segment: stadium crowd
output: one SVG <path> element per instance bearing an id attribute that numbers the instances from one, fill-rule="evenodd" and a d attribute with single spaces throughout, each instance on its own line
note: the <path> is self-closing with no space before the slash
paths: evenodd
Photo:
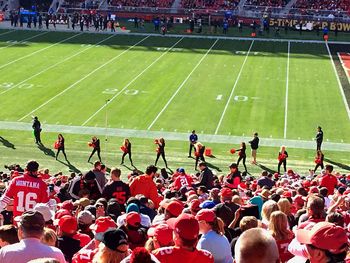
<path id="1" fill-rule="evenodd" d="M 205 162 L 199 162 L 197 174 L 189 175 L 181 166 L 174 174 L 158 173 L 158 168 L 153 165 L 148 166 L 144 173 L 136 170 L 127 175 L 127 182 L 122 182 L 125 177 L 118 168 L 111 168 L 107 177 L 107 167 L 97 160 L 91 170 L 83 174 L 65 175 L 61 173 L 51 175 L 48 169 L 41 170 L 37 161 L 29 161 L 24 169 L 17 165 L 8 166 L 9 172 L 1 172 L 1 187 L 3 191 L 0 204 L 2 226 L 0 228 L 0 262 L 72 262 L 76 263 L 95 262 L 215 262 L 219 263 L 238 262 L 309 262 L 313 263 L 350 262 L 348 255 L 348 238 L 350 226 L 350 175 L 334 173 L 333 166 L 327 165 L 319 174 L 311 173 L 307 176 L 301 176 L 292 170 L 282 174 L 263 171 L 260 177 L 255 178 L 245 172 L 241 173 L 237 163 L 232 163 L 227 170 L 227 176 L 216 176 Z M 192 133 L 191 142 L 197 139 Z M 128 141 L 122 145 L 129 148 Z M 280 154 L 287 154 L 282 148 Z"/>

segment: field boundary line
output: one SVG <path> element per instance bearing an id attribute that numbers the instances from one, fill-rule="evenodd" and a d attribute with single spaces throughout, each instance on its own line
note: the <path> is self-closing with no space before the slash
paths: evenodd
<path id="1" fill-rule="evenodd" d="M 77 52 L 61 61 L 58 62 L 44 69 L 39 72 L 20 82 L 10 88 L 0 92 L 0 96 L 1 95 L 15 88 L 31 79 L 53 68 L 62 63 L 67 61 L 80 54 L 108 40 L 113 37 L 115 36 L 113 35 L 110 36 L 97 43 L 82 50 L 78 52 Z"/>
<path id="2" fill-rule="evenodd" d="M 285 112 L 284 129 L 284 139 L 286 139 L 287 135 L 287 130 L 288 112 L 288 104 L 289 86 L 289 75 L 290 57 L 290 42 L 288 42 L 288 48 L 287 59 L 287 63 L 286 86 L 286 90 L 285 107 Z"/>
<path id="3" fill-rule="evenodd" d="M 117 97 L 123 92 L 135 81 L 145 72 L 157 62 L 171 50 L 180 42 L 183 40 L 183 37 L 182 37 L 165 52 L 155 60 L 143 70 L 134 78 L 117 93 L 110 99 L 107 102 L 107 103 L 102 106 L 93 114 L 81 125 L 84 126 L 101 111 L 108 105 Z"/>
<path id="4" fill-rule="evenodd" d="M 15 43 L 13 43 L 9 45 L 2 47 L 0 47 L 0 50 L 16 45 L 23 43 L 34 38 L 47 34 L 49 32 L 44 32 L 39 34 L 38 34 L 34 36 L 32 36 L 28 38 L 21 40 Z"/>
<path id="5" fill-rule="evenodd" d="M 236 87 L 239 81 L 241 74 L 243 71 L 243 69 L 249 56 L 249 55 L 254 43 L 254 40 L 252 40 L 252 41 L 246 55 L 236 79 L 231 91 L 228 99 L 225 106 L 222 114 L 219 120 L 219 122 L 214 133 L 216 136 L 218 132 L 218 131 L 220 127 L 226 112 L 229 104 L 231 100 Z"/>
<path id="6" fill-rule="evenodd" d="M 0 65 L 0 69 L 1 69 L 16 62 L 24 59 L 34 55 L 35 54 L 39 53 L 52 47 L 58 45 L 62 43 L 78 36 L 84 33 L 77 33 L 79 34 L 74 34 L 73 36 L 66 38 L 60 41 L 55 43 L 56 44 L 51 44 L 51 45 L 46 47 L 33 52 L 24 56 L 7 63 L 3 65 Z"/>
<path id="7" fill-rule="evenodd" d="M 8 34 L 16 31 L 17 30 L 10 30 L 6 32 L 0 34 L 0 36 Z"/>
<path id="8" fill-rule="evenodd" d="M 196 35 L 174 34 L 168 34 L 164 36 L 160 34 L 154 33 L 148 33 L 126 32 L 104 32 L 84 31 L 85 34 L 109 34 L 122 35 L 145 36 L 168 37 L 173 37 L 177 38 L 181 37 L 199 39 L 208 39 L 231 40 L 241 40 L 250 41 L 254 40 L 259 42 L 260 41 L 267 42 L 265 41 L 278 42 L 289 42 L 287 41 L 298 43 L 315 43 L 324 44 L 324 40 L 318 40 L 298 39 L 288 38 L 290 39 L 264 38 L 240 37 L 217 35 L 219 36 L 211 35 L 213 36 L 200 35 Z M 25 28 L 18 28 L 15 30 L 32 31 L 38 31 L 61 32 L 78 32 L 73 30 L 61 29 L 56 29 L 55 31 L 51 30 L 41 29 L 33 29 L 29 30 Z M 328 41 L 328 43 L 333 44 L 350 44 L 350 41 Z M 2 27 L 0 23 L 0 29 L 10 29 L 13 27 L 7 26 L 3 26 Z"/>
<path id="9" fill-rule="evenodd" d="M 127 52 L 134 47 L 141 43 L 145 40 L 149 38 L 149 36 L 148 36 L 144 38 L 128 48 L 121 53 L 116 56 L 115 56 L 92 71 L 86 75 L 69 86 L 65 89 L 54 96 L 33 110 L 19 119 L 18 121 L 22 121 L 23 120 L 30 115 L 36 111 L 47 105 L 49 103 L 69 90 L 74 87 L 81 82 L 105 66 L 109 64 Z"/>
<path id="10" fill-rule="evenodd" d="M 178 88 L 165 105 L 152 122 L 147 129 L 148 130 L 150 130 L 155 123 L 166 109 L 178 93 L 186 83 L 193 73 L 199 66 L 219 40 L 220 39 L 216 39 L 216 40 L 212 45 L 207 51 L 198 62 L 196 65 L 185 79 Z"/>
<path id="11" fill-rule="evenodd" d="M 47 124 L 43 124 L 42 127 L 44 133 L 49 132 L 71 134 L 81 134 L 88 135 L 116 137 L 137 138 L 151 139 L 163 137 L 167 140 L 176 141 L 188 141 L 188 133 L 178 132 L 157 131 L 128 129 L 108 128 L 102 127 L 80 126 L 59 125 Z M 312 140 L 300 140 L 269 138 L 264 138 L 260 137 L 260 146 L 280 147 L 280 145 L 284 145 L 289 148 L 314 149 L 316 143 Z M 201 138 L 201 142 L 210 143 L 231 144 L 229 145 L 235 144 L 239 145 L 243 141 L 247 141 L 251 139 L 251 137 L 224 135 L 200 134 Z M 11 130 L 32 132 L 32 124 L 28 122 L 16 122 L 0 121 L 0 130 Z M 345 151 L 350 152 L 350 143 L 324 142 L 322 146 L 325 150 L 340 151 Z"/>
<path id="12" fill-rule="evenodd" d="M 326 47 L 331 61 L 332 63 L 333 69 L 336 76 L 336 77 L 338 84 L 339 89 L 342 96 L 343 102 L 348 115 L 349 121 L 350 119 L 350 111 L 349 106 L 347 102 L 346 98 L 341 82 L 337 72 L 335 64 L 329 46 L 327 42 L 325 42 Z"/>

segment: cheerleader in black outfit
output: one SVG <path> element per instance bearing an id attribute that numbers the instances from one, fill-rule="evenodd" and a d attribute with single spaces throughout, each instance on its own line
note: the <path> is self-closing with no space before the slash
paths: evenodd
<path id="1" fill-rule="evenodd" d="M 164 151 L 165 146 L 165 142 L 164 138 L 160 138 L 159 140 L 157 139 L 155 140 L 155 144 L 157 144 L 157 150 L 156 148 L 157 154 L 156 160 L 155 162 L 155 166 L 156 166 L 160 156 L 162 156 L 163 160 L 165 164 L 166 168 L 168 168 L 166 159 L 165 158 L 165 149 Z"/>
<path id="2" fill-rule="evenodd" d="M 197 141 L 194 145 L 195 153 L 195 170 L 197 170 L 197 166 L 199 161 L 200 160 L 204 162 L 205 162 L 205 158 L 204 155 L 205 151 L 205 147 L 202 143 L 198 142 Z"/>
<path id="3" fill-rule="evenodd" d="M 123 143 L 122 147 L 121 147 L 123 151 L 122 159 L 121 164 L 122 166 L 124 163 L 124 159 L 126 155 L 129 155 L 129 159 L 132 166 L 133 166 L 133 163 L 131 155 L 132 154 L 131 151 L 131 144 L 129 140 L 129 139 L 125 138 Z"/>
<path id="4" fill-rule="evenodd" d="M 238 167 L 241 160 L 242 160 L 242 162 L 244 166 L 246 172 L 247 172 L 247 168 L 245 163 L 246 161 L 246 146 L 245 142 L 242 142 L 241 144 L 241 148 L 237 150 L 238 152 L 239 157 L 237 161 L 237 165 Z"/>
<path id="5" fill-rule="evenodd" d="M 314 169 L 314 171 L 315 173 L 319 166 L 320 167 L 322 168 L 320 169 L 324 169 L 324 165 L 323 163 L 324 159 L 324 155 L 321 150 L 317 150 L 316 157 L 315 156 L 315 161 L 316 165 Z"/>
<path id="6" fill-rule="evenodd" d="M 280 175 L 280 168 L 283 163 L 284 172 L 286 172 L 286 166 L 288 155 L 287 151 L 285 150 L 285 146 L 282 146 L 279 153 L 278 158 L 279 163 L 278 164 L 278 172 Z"/>
<path id="7" fill-rule="evenodd" d="M 57 159 L 57 158 L 60 152 L 62 151 L 62 152 L 64 156 L 66 161 L 68 162 L 67 157 L 65 151 L 65 140 L 62 134 L 58 134 L 58 138 L 56 142 L 57 146 L 56 161 Z"/>
<path id="8" fill-rule="evenodd" d="M 90 147 L 94 147 L 93 148 L 92 152 L 88 159 L 88 162 L 90 162 L 90 160 L 95 153 L 97 152 L 98 157 L 100 162 L 102 162 L 100 154 L 101 150 L 100 145 L 100 141 L 95 135 L 93 138 L 92 136 L 92 140 L 89 144 Z"/>

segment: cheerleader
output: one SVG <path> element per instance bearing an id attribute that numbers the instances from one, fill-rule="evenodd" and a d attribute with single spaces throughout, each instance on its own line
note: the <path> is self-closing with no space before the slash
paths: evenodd
<path id="1" fill-rule="evenodd" d="M 93 138 L 92 136 L 92 140 L 93 141 L 89 142 L 89 146 L 93 148 L 92 152 L 88 159 L 88 162 L 90 162 L 90 160 L 95 153 L 97 152 L 98 157 L 100 162 L 102 162 L 100 154 L 101 149 L 100 146 L 100 141 L 95 135 Z"/>
<path id="2" fill-rule="evenodd" d="M 321 150 L 317 150 L 317 151 L 315 159 L 315 163 L 316 165 L 314 169 L 314 174 L 318 168 L 319 167 L 321 167 L 321 169 L 324 169 L 324 165 L 323 163 L 324 159 L 324 155 Z"/>
<path id="3" fill-rule="evenodd" d="M 286 166 L 288 155 L 287 151 L 285 150 L 285 146 L 281 146 L 281 147 L 278 157 L 278 162 L 279 160 L 278 167 L 278 172 L 280 175 L 280 167 L 283 163 L 284 172 L 286 172 Z"/>
<path id="4" fill-rule="evenodd" d="M 246 172 L 247 172 L 247 168 L 245 163 L 246 161 L 246 146 L 245 142 L 242 142 L 241 144 L 241 148 L 236 151 L 238 151 L 238 155 L 239 157 L 237 161 L 237 165 L 238 167 L 240 162 L 242 159 L 242 162 L 244 166 Z"/>
<path id="5" fill-rule="evenodd" d="M 68 162 L 67 157 L 65 151 L 65 140 L 62 134 L 58 134 L 58 138 L 55 144 L 55 148 L 57 149 L 56 157 L 55 157 L 57 161 L 57 158 L 60 152 L 62 151 L 62 152 L 64 156 L 66 161 Z"/>
<path id="6" fill-rule="evenodd" d="M 196 171 L 199 160 L 203 161 L 204 163 L 205 161 L 204 154 L 205 150 L 205 146 L 199 142 L 197 142 L 194 144 L 195 154 L 195 169 Z"/>
<path id="7" fill-rule="evenodd" d="M 160 138 L 159 140 L 157 139 L 155 140 L 155 144 L 157 144 L 157 150 L 156 148 L 157 154 L 157 155 L 155 163 L 155 167 L 156 166 L 160 156 L 162 156 L 162 158 L 165 164 L 166 168 L 168 168 L 167 163 L 165 156 L 165 142 L 164 138 Z"/>
<path id="8" fill-rule="evenodd" d="M 130 139 L 125 138 L 123 144 L 121 148 L 123 152 L 121 164 L 122 166 L 124 163 L 124 159 L 127 154 L 129 157 L 130 162 L 133 167 L 133 163 L 131 155 L 132 155 L 131 150 L 131 144 L 129 140 Z"/>

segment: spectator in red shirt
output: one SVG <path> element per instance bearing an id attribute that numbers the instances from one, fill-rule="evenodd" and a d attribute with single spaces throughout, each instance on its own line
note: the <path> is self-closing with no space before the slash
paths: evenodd
<path id="1" fill-rule="evenodd" d="M 269 227 L 269 231 L 276 241 L 278 248 L 281 262 L 283 263 L 286 262 L 294 256 L 288 251 L 288 246 L 291 242 L 294 237 L 294 234 L 289 229 L 287 215 L 280 211 L 276 211 L 271 214 L 270 218 Z"/>
<path id="2" fill-rule="evenodd" d="M 158 194 L 157 188 L 155 182 L 154 184 L 153 178 L 155 175 L 157 171 L 157 167 L 153 166 L 155 165 L 149 165 L 146 170 L 146 174 L 138 176 L 139 177 L 134 178 L 130 185 L 130 191 L 132 196 L 136 196 L 137 194 L 141 194 L 148 198 L 152 200 L 155 206 L 156 209 L 157 207 L 158 209 L 160 200 Z"/>
<path id="3" fill-rule="evenodd" d="M 320 186 L 322 187 L 326 187 L 328 190 L 328 194 L 333 196 L 335 187 L 338 185 L 338 180 L 333 174 L 332 175 L 333 167 L 332 165 L 326 165 L 325 170 L 326 170 L 326 174 L 322 177 L 320 181 Z"/>
<path id="4" fill-rule="evenodd" d="M 178 175 L 174 183 L 174 189 L 178 191 L 181 187 L 186 186 L 192 186 L 193 182 L 193 181 L 192 177 L 186 174 L 184 168 L 179 168 L 178 171 Z"/>
<path id="5" fill-rule="evenodd" d="M 172 228 L 174 232 L 173 237 L 175 244 L 175 246 L 161 248 L 156 250 L 154 254 L 160 262 L 175 263 L 179 262 L 184 263 L 200 262 L 205 263 L 214 263 L 214 259 L 210 252 L 195 248 L 198 242 L 199 228 L 199 224 L 193 215 L 185 214 L 181 214 L 179 217 L 168 220 L 168 225 Z"/>

